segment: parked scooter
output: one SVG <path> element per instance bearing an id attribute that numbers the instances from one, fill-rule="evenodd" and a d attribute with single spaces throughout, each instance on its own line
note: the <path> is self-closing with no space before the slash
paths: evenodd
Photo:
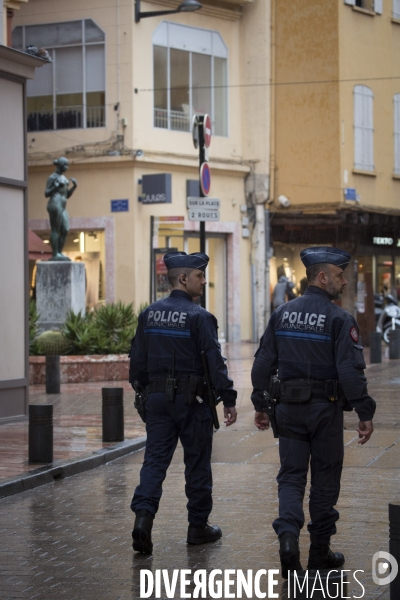
<path id="1" fill-rule="evenodd" d="M 377 299 L 375 294 L 375 315 L 379 314 L 376 327 L 376 331 L 382 333 L 382 336 L 386 344 L 389 344 L 389 331 L 392 329 L 400 329 L 400 308 L 396 299 L 392 294 L 388 294 L 385 299 L 386 305 L 383 309 L 379 306 L 380 298 Z"/>

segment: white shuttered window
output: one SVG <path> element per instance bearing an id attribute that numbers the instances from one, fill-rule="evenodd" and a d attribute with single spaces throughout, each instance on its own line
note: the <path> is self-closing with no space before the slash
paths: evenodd
<path id="1" fill-rule="evenodd" d="M 394 97 L 394 173 L 400 176 L 400 94 L 395 94 Z"/>
<path id="2" fill-rule="evenodd" d="M 371 89 L 362 85 L 358 85 L 354 87 L 354 167 L 361 170 L 374 171 L 374 144 L 373 113 L 373 93 Z"/>
<path id="3" fill-rule="evenodd" d="M 86 47 L 86 92 L 97 92 L 105 90 L 105 66 L 104 45 L 91 45 Z"/>

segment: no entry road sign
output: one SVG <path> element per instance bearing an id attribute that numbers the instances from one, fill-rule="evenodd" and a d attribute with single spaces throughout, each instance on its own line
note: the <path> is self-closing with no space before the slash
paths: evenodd
<path id="1" fill-rule="evenodd" d="M 211 142 L 211 137 L 212 133 L 211 128 L 211 120 L 209 115 L 205 113 L 204 117 L 203 126 L 204 139 L 204 143 L 207 149 L 210 146 Z"/>

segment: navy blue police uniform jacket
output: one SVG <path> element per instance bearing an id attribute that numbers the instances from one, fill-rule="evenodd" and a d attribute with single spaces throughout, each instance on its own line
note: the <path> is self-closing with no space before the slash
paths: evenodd
<path id="1" fill-rule="evenodd" d="M 174 377 L 180 382 L 188 380 L 190 375 L 205 376 L 200 354 L 203 350 L 207 357 L 212 385 L 225 406 L 230 407 L 235 406 L 237 393 L 233 388 L 233 382 L 228 374 L 217 335 L 217 320 L 213 315 L 193 302 L 190 295 L 180 290 L 173 290 L 169 297 L 153 303 L 139 315 L 137 331 L 132 343 L 130 358 L 130 384 L 137 380 L 143 388 L 153 381 L 164 381 L 174 371 Z"/>
<path id="2" fill-rule="evenodd" d="M 375 402 L 367 393 L 367 381 L 364 374 L 365 364 L 362 347 L 359 343 L 359 330 L 356 322 L 350 313 L 334 304 L 325 291 L 315 286 L 309 286 L 305 291 L 304 295 L 288 302 L 278 308 L 272 315 L 267 328 L 261 340 L 252 369 L 253 394 L 252 399 L 256 411 L 265 411 L 265 403 L 262 392 L 269 389 L 269 378 L 277 373 L 281 381 L 292 379 L 335 380 L 339 382 L 345 397 L 351 408 L 356 410 L 360 420 L 367 421 L 372 420 L 375 410 Z"/>

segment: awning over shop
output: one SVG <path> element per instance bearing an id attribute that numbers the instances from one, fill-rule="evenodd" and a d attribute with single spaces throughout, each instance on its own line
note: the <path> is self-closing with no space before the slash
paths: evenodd
<path id="1" fill-rule="evenodd" d="M 52 254 L 52 250 L 49 244 L 45 244 L 41 238 L 36 234 L 32 230 L 28 229 L 28 246 L 29 260 L 45 260 L 49 259 Z"/>

